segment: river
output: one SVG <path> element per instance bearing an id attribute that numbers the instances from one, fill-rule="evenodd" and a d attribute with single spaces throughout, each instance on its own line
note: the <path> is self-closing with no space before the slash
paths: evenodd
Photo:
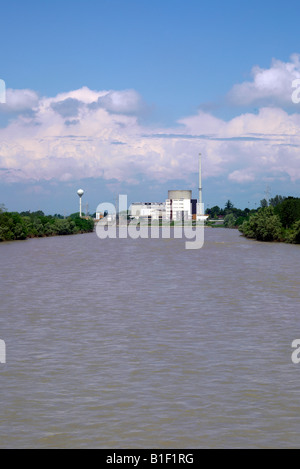
<path id="1" fill-rule="evenodd" d="M 1 271 L 0 338 L 6 342 L 6 365 L 0 365 L 1 398 L 0 448 L 283 448 L 300 448 L 300 366 L 291 362 L 292 341 L 300 337 L 299 296 L 300 246 L 260 242 L 244 239 L 237 230 L 206 228 L 204 248 L 197 250 L 185 250 L 183 239 L 98 239 L 95 233 L 73 236 L 46 238 L 0 244 Z"/>

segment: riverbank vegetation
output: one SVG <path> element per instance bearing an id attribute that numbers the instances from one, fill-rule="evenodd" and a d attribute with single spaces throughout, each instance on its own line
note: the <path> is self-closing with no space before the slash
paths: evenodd
<path id="1" fill-rule="evenodd" d="M 62 215 L 46 216 L 42 211 L 32 212 L 24 212 L 20 213 L 14 212 L 7 212 L 3 206 L 0 206 L 0 241 L 24 240 L 28 238 L 56 236 L 69 235 L 81 233 L 92 232 L 94 228 L 94 223 L 92 219 L 84 219 L 79 217 L 79 214 L 74 214 L 65 219 Z"/>
<path id="2" fill-rule="evenodd" d="M 224 209 L 220 208 L 219 206 L 215 206 L 206 210 L 206 214 L 208 214 L 209 218 L 208 225 L 214 227 L 218 227 L 222 226 L 228 228 L 236 228 L 240 225 L 245 221 L 248 220 L 250 215 L 257 212 L 257 210 L 253 209 L 246 208 L 243 210 L 235 207 L 229 199 L 225 205 Z M 222 225 L 216 224 L 216 220 L 222 222 Z"/>
<path id="3" fill-rule="evenodd" d="M 262 206 L 257 213 L 250 216 L 248 220 L 243 222 L 239 227 L 240 232 L 242 232 L 245 237 L 255 239 L 261 241 L 280 241 L 297 244 L 300 244 L 300 198 L 288 197 L 278 202 L 277 206 L 272 205 Z"/>
<path id="4" fill-rule="evenodd" d="M 235 208 L 229 200 L 223 209 L 217 206 L 207 210 L 206 213 L 210 215 L 208 225 L 214 227 L 215 220 L 220 219 L 224 222 L 221 224 L 215 224 L 215 227 L 236 228 L 246 237 L 262 241 L 277 241 L 300 244 L 300 198 L 290 197 L 285 197 L 277 195 L 269 200 L 264 199 L 260 201 L 260 208 L 251 210 L 247 208 L 243 210 Z"/>
<path id="5" fill-rule="evenodd" d="M 251 210 L 247 207 L 243 210 L 235 208 L 229 199 L 224 208 L 215 206 L 205 211 L 209 215 L 208 226 L 238 229 L 245 237 L 263 241 L 282 241 L 296 244 L 300 244 L 300 198 L 277 196 L 268 201 L 264 198 L 260 203 L 260 208 Z M 92 232 L 94 228 L 94 221 L 91 217 L 80 218 L 79 213 L 75 213 L 66 218 L 58 214 L 46 216 L 42 211 L 32 212 L 8 212 L 3 205 L 0 205 L 0 241 L 24 240 L 28 238 L 58 236 Z"/>

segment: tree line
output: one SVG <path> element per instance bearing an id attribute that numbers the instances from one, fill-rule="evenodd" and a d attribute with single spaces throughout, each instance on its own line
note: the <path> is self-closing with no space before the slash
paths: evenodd
<path id="1" fill-rule="evenodd" d="M 92 232 L 94 228 L 94 223 L 92 219 L 86 219 L 80 218 L 78 213 L 73 214 L 66 218 L 58 214 L 47 216 L 41 211 L 33 212 L 8 212 L 3 205 L 0 208 L 0 241 L 24 240 L 28 238 L 43 237 L 67 235 L 90 232 Z"/>
<path id="2" fill-rule="evenodd" d="M 219 206 L 215 206 L 206 210 L 206 212 L 209 216 L 210 220 L 215 220 L 220 218 L 224 219 L 224 226 L 230 228 L 238 227 L 240 225 L 246 220 L 247 220 L 252 213 L 256 213 L 256 210 L 250 210 L 249 208 L 245 208 L 244 210 L 236 208 L 230 200 L 228 200 L 225 205 L 224 209 L 220 208 Z M 213 221 L 211 223 L 213 226 Z"/>
<path id="3" fill-rule="evenodd" d="M 244 223 L 238 227 L 245 237 L 255 239 L 261 241 L 282 241 L 296 244 L 300 244 L 300 198 L 288 197 L 287 198 L 283 198 L 275 205 L 266 205 L 261 207 L 256 213 L 249 217 L 249 220 L 242 222 Z"/>
<path id="4" fill-rule="evenodd" d="M 247 208 L 243 210 L 235 208 L 229 199 L 223 209 L 217 206 L 207 210 L 206 213 L 210 215 L 210 219 L 214 219 L 220 217 L 224 218 L 224 226 L 228 228 L 237 228 L 242 232 L 245 237 L 256 239 L 262 241 L 283 241 L 298 244 L 300 243 L 300 198 L 288 197 L 277 195 L 269 200 L 264 199 L 260 201 L 260 208 L 251 210 Z"/>

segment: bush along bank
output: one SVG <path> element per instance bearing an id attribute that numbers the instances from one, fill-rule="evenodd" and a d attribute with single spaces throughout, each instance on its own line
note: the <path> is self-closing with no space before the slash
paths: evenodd
<path id="1" fill-rule="evenodd" d="M 300 199 L 289 197 L 275 207 L 270 206 L 259 209 L 257 213 L 251 215 L 248 220 L 238 227 L 245 237 L 255 239 L 261 241 L 278 241 L 296 244 L 300 244 Z"/>
<path id="2" fill-rule="evenodd" d="M 76 214 L 72 215 L 66 219 L 60 215 L 52 216 L 45 216 L 43 212 L 40 211 L 31 213 L 29 212 L 22 212 L 21 214 L 16 212 L 8 212 L 2 207 L 0 210 L 0 241 L 24 240 L 28 238 L 43 237 L 69 235 L 83 233 L 92 232 L 94 228 L 94 223 L 92 219 L 82 219 Z"/>

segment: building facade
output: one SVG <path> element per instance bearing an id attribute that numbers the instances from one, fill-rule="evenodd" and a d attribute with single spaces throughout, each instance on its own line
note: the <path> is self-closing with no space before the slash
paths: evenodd
<path id="1" fill-rule="evenodd" d="M 149 202 L 151 203 L 135 203 L 131 204 L 130 209 L 130 213 L 131 217 L 138 219 L 143 219 L 150 218 L 150 217 L 155 220 L 164 219 L 166 218 L 166 214 L 165 203 Z"/>
<path id="2" fill-rule="evenodd" d="M 163 203 L 143 203 L 139 202 L 131 204 L 130 209 L 130 214 L 132 218 L 139 219 L 147 219 L 151 218 L 155 220 L 163 219 L 169 221 L 196 220 L 197 208 L 197 200 L 192 199 L 192 190 L 170 190 L 168 193 L 168 199 Z"/>
<path id="3" fill-rule="evenodd" d="M 195 216 L 197 208 L 196 206 L 197 202 L 192 199 L 192 190 L 169 190 L 168 193 L 168 198 L 166 201 L 166 218 L 171 221 L 192 220 L 194 214 Z"/>

